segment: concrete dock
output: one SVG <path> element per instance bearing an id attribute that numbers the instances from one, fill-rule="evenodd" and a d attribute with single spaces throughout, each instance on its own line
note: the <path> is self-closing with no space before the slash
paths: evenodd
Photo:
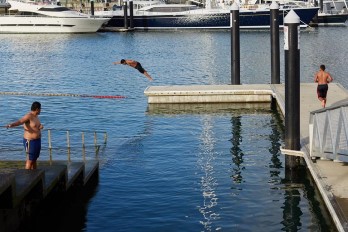
<path id="1" fill-rule="evenodd" d="M 348 163 L 342 162 L 334 162 L 331 160 L 311 159 L 309 152 L 309 126 L 310 112 L 321 109 L 321 104 L 317 97 L 316 89 L 317 83 L 300 83 L 300 114 L 301 152 L 308 168 L 317 186 L 329 212 L 336 226 L 338 231 L 348 231 Z M 270 102 L 275 99 L 283 115 L 285 115 L 285 84 L 257 84 L 253 85 L 231 85 L 187 86 L 150 86 L 143 92 L 148 98 L 148 102 L 154 109 L 156 104 L 174 104 L 181 103 L 185 104 L 194 103 L 229 103 L 233 102 L 240 103 L 261 103 Z M 348 91 L 341 85 L 337 83 L 330 83 L 327 99 L 327 108 L 338 102 L 348 100 Z"/>
<path id="2" fill-rule="evenodd" d="M 25 161 L 0 161 L 0 227 L 1 231 L 16 231 L 22 222 L 27 218 L 32 216 L 40 203 L 47 198 L 53 198 L 58 195 L 67 193 L 74 190 L 83 188 L 93 180 L 98 178 L 99 170 L 99 162 L 96 160 L 89 160 L 87 161 L 76 161 L 72 162 L 64 161 L 38 161 L 37 170 L 25 170 Z"/>

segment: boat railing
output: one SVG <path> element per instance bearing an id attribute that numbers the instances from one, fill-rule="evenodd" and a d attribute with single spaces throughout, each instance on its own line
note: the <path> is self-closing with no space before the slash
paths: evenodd
<path id="1" fill-rule="evenodd" d="M 204 8 L 195 8 L 189 9 L 191 8 L 186 9 L 182 9 L 182 10 L 166 8 L 166 10 L 164 11 L 149 11 L 149 10 L 145 8 L 143 9 L 139 9 L 137 12 L 137 14 L 142 15 L 163 15 L 164 13 L 169 14 L 174 14 L 172 15 L 184 13 L 187 14 L 197 14 L 202 13 L 204 12 Z"/>
<path id="2" fill-rule="evenodd" d="M 347 3 L 346 1 L 336 1 L 332 0 L 331 2 L 325 2 L 323 3 L 323 7 L 322 12 L 328 14 L 335 14 L 346 13 L 348 8 Z"/>
<path id="3" fill-rule="evenodd" d="M 309 127 L 310 157 L 317 157 L 339 161 L 348 161 L 348 119 L 347 115 L 348 111 L 348 103 L 344 103 L 340 105 L 311 112 L 310 117 Z"/>

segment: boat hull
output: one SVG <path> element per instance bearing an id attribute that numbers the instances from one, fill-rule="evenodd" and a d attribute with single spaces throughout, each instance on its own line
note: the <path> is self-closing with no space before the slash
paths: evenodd
<path id="1" fill-rule="evenodd" d="M 5 15 L 0 17 L 0 33 L 93 33 L 99 30 L 100 27 L 110 19 L 104 18 L 65 18 L 43 17 L 37 17 L 9 16 Z"/>
<path id="2" fill-rule="evenodd" d="M 230 28 L 230 12 L 227 11 L 223 13 L 185 14 L 161 15 L 133 15 L 133 25 L 135 29 L 226 29 Z M 265 10 L 263 11 L 256 11 L 240 12 L 240 28 L 245 29 L 265 29 L 270 28 L 270 10 Z M 309 23 L 318 12 L 318 8 L 311 8 L 301 9 L 294 9 L 294 10 L 300 18 L 303 26 L 308 26 Z M 122 14 L 111 18 L 106 25 L 106 27 L 124 27 L 124 18 Z M 279 10 L 279 25 L 283 25 L 283 19 L 289 11 L 283 11 Z"/>
<path id="3" fill-rule="evenodd" d="M 318 15 L 318 26 L 336 26 L 345 25 L 346 22 L 348 18 L 348 14 L 334 14 L 330 15 Z"/>

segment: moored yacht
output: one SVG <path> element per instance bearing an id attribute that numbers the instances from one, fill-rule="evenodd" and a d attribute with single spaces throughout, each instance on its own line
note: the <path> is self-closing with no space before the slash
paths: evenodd
<path id="1" fill-rule="evenodd" d="M 345 24 L 348 19 L 348 15 L 347 4 L 345 1 L 331 0 L 333 1 L 323 1 L 321 9 L 319 10 L 317 24 L 318 22 L 318 26 L 343 26 L 347 25 Z"/>
<path id="2" fill-rule="evenodd" d="M 8 2 L 11 6 L 7 13 L 0 16 L 0 33 L 93 33 L 99 30 L 101 26 L 109 20 L 109 18 L 103 18 L 92 16 L 78 12 L 62 6 L 49 4 L 44 4 L 35 2 L 9 1 Z"/>
<path id="3" fill-rule="evenodd" d="M 226 5 L 222 7 L 216 4 L 214 5 L 207 4 L 203 7 L 197 5 L 179 4 L 157 4 L 148 5 L 138 9 L 134 9 L 133 18 L 134 29 L 147 30 L 185 29 L 226 29 L 230 28 L 230 6 Z M 270 28 L 270 11 L 269 7 L 253 4 L 255 5 L 241 6 L 239 11 L 240 19 L 240 28 L 245 29 L 266 29 Z M 293 9 L 300 18 L 301 22 L 302 22 L 301 27 L 307 27 L 312 18 L 318 13 L 318 7 L 309 7 L 305 8 Z M 124 27 L 124 21 L 123 10 L 119 9 L 114 11 L 109 12 L 112 17 L 105 27 Z M 291 9 L 279 9 L 279 23 L 282 27 L 284 17 Z M 105 11 L 102 15 L 106 15 Z"/>

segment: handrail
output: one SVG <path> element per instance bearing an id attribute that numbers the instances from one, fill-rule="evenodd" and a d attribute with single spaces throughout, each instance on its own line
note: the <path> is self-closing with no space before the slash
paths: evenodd
<path id="1" fill-rule="evenodd" d="M 82 150 L 82 154 L 84 161 L 85 159 L 86 148 L 94 148 L 96 158 L 98 157 L 101 145 L 106 146 L 107 142 L 107 132 L 105 131 L 88 130 L 82 131 L 77 130 L 49 129 L 44 129 L 47 133 L 47 137 L 44 138 L 48 140 L 47 141 L 49 154 L 49 160 L 52 161 L 52 151 L 57 149 L 60 150 L 67 150 L 67 160 L 71 162 L 71 150 L 74 149 Z M 103 133 L 103 144 L 98 144 L 98 135 Z M 85 134 L 89 134 L 89 143 L 94 143 L 92 144 L 86 145 Z M 54 146 L 55 143 L 62 144 L 67 144 L 59 147 Z M 20 130 L 13 131 L 11 128 L 10 132 L 11 131 L 15 132 L 16 137 Z M 16 151 L 23 150 L 23 148 L 19 149 L 11 150 Z M 56 132 L 55 135 L 51 132 Z M 4 150 L 9 151 L 8 148 Z M 91 141 L 93 136 L 93 142 Z M 81 136 L 80 139 L 77 137 Z M 81 146 L 78 145 L 80 142 Z M 66 140 L 66 143 L 63 141 Z M 73 140 L 71 139 L 73 136 Z M 12 146 L 9 147 L 12 148 Z M 17 128 L 12 128 L 15 129 Z"/>
<path id="2" fill-rule="evenodd" d="M 72 160 L 71 159 L 70 153 L 71 149 L 70 136 L 69 130 L 67 130 L 66 133 L 66 142 L 68 154 L 68 161 Z M 98 156 L 100 145 L 98 145 L 97 138 L 97 133 L 95 130 L 93 133 L 94 140 L 94 144 L 95 152 L 96 156 Z M 82 152 L 85 159 L 85 147 L 86 149 L 85 140 L 85 132 L 82 131 L 81 134 L 81 142 Z M 52 143 L 51 129 L 48 129 L 48 140 L 50 155 L 50 159 L 51 161 Z M 104 145 L 106 145 L 107 141 L 107 134 L 108 133 L 104 132 Z"/>
<path id="3" fill-rule="evenodd" d="M 342 102 L 338 105 L 314 111 L 310 113 L 309 131 L 310 143 L 310 157 L 317 157 L 334 160 L 335 161 L 341 161 L 348 162 L 348 120 L 347 116 L 348 108 L 348 103 Z"/>
<path id="4" fill-rule="evenodd" d="M 313 114 L 317 113 L 326 112 L 328 110 L 332 110 L 337 109 L 343 107 L 348 107 L 348 103 L 347 100 L 343 100 L 343 102 L 338 104 L 335 104 L 329 107 L 324 108 L 313 111 L 310 113 Z"/>

